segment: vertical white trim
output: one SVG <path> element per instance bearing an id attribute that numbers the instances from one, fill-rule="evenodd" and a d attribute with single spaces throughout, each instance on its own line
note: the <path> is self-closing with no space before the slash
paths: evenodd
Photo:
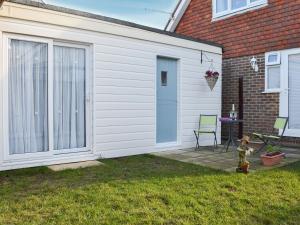
<path id="1" fill-rule="evenodd" d="M 3 140 L 4 154 L 3 158 L 5 159 L 8 157 L 9 153 L 9 133 L 8 114 L 8 58 L 9 40 L 8 38 L 4 33 L 3 38 L 3 72 L 3 120 Z"/>
<path id="2" fill-rule="evenodd" d="M 182 143 L 182 121 L 181 117 L 182 113 L 181 111 L 182 107 L 181 102 L 182 104 L 181 97 L 182 89 L 181 74 L 182 74 L 181 67 L 181 59 L 177 59 L 177 145 L 181 145 Z"/>
<path id="3" fill-rule="evenodd" d="M 3 32 L 0 31 L 0 49 L 2 49 L 2 51 L 0 51 L 0 88 L 0 106 L 4 107 L 3 106 L 3 90 L 1 93 L 1 89 L 2 91 L 4 86 L 3 84 L 4 74 L 4 57 L 3 44 L 4 40 L 3 36 Z M 0 109 L 0 149 L 5 149 L 4 148 L 3 143 L 3 136 L 5 132 L 4 133 L 3 124 L 4 120 L 3 119 L 3 107 L 1 111 Z M 2 151 L 0 150 L 0 165 L 3 160 L 4 156 L 4 151 Z"/>
<path id="4" fill-rule="evenodd" d="M 159 55 L 154 55 L 154 60 L 155 64 L 154 71 L 154 116 L 155 114 L 154 121 L 154 125 L 155 123 L 154 130 L 154 143 L 155 141 L 154 145 L 157 145 L 157 79 L 158 63 L 158 59 Z"/>
<path id="5" fill-rule="evenodd" d="M 94 102 L 95 98 L 96 75 L 95 76 L 96 66 L 96 54 L 95 45 L 93 45 L 89 48 L 91 49 L 90 55 L 91 53 L 91 56 L 92 64 L 90 73 L 92 77 L 91 78 L 92 81 L 90 85 L 91 89 L 90 90 L 91 102 L 90 106 L 92 111 L 91 114 L 91 125 L 90 125 L 92 132 L 90 139 L 91 143 L 90 144 L 91 150 L 94 154 L 95 152 L 95 140 L 94 136 L 96 133 L 95 119 L 96 117 L 95 113 L 96 113 Z"/>
<path id="6" fill-rule="evenodd" d="M 49 151 L 53 153 L 54 147 L 53 143 L 54 141 L 54 137 L 53 120 L 54 122 L 53 113 L 53 81 L 54 77 L 53 70 L 54 65 L 53 46 L 53 42 L 51 39 L 48 46 L 48 94 L 47 92 L 48 100 L 48 137 Z"/>

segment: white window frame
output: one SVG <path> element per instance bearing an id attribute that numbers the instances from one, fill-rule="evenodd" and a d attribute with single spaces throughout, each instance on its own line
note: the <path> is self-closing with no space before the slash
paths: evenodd
<path id="1" fill-rule="evenodd" d="M 280 52 L 267 52 L 269 53 L 265 53 L 265 89 L 264 93 L 278 93 L 282 91 L 282 70 Z M 279 67 L 280 73 L 280 81 L 279 88 L 268 88 L 269 84 L 268 83 L 268 79 L 269 75 L 268 70 L 270 68 L 276 68 L 274 67 Z M 272 63 L 268 63 L 268 59 L 269 55 L 273 54 L 275 53 L 279 55 L 279 58 L 278 56 L 277 61 Z"/>
<path id="2" fill-rule="evenodd" d="M 69 153 L 74 153 L 87 151 L 91 151 L 91 146 L 92 142 L 91 137 L 91 121 L 92 117 L 91 102 L 91 87 L 90 80 L 91 68 L 90 59 L 91 49 L 89 45 L 80 44 L 76 44 L 68 42 L 57 42 L 53 39 L 24 35 L 5 33 L 3 36 L 3 74 L 4 72 L 3 81 L 3 132 L 4 138 L 3 142 L 4 152 L 4 161 L 29 159 L 27 160 L 46 158 L 52 157 L 58 155 Z M 9 40 L 14 39 L 34 42 L 45 43 L 48 45 L 48 116 L 48 151 L 44 152 L 30 153 L 18 154 L 10 155 L 9 150 L 9 129 L 8 96 L 8 58 Z M 86 147 L 78 149 L 72 149 L 54 150 L 53 141 L 54 141 L 53 120 L 53 69 L 54 63 L 53 46 L 58 46 L 75 47 L 87 50 L 85 59 L 86 63 L 86 83 L 85 81 L 86 89 Z"/>
<path id="3" fill-rule="evenodd" d="M 250 0 L 247 0 L 247 6 L 232 10 L 232 0 L 227 0 L 228 4 L 228 9 L 225 11 L 217 13 L 217 0 L 212 0 L 212 8 L 213 14 L 212 12 L 213 18 L 214 19 L 225 18 L 225 17 L 245 12 L 249 10 L 262 7 L 268 4 L 268 0 L 259 0 L 256 2 L 251 3 Z"/>

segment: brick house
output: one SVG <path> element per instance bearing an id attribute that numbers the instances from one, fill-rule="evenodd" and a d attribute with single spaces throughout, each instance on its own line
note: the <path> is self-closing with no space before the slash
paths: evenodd
<path id="1" fill-rule="evenodd" d="M 190 0 L 186 1 L 182 0 L 174 13 L 176 20 L 170 20 L 166 27 L 167 30 L 197 38 L 205 39 L 219 43 L 224 46 L 222 79 L 223 85 L 222 115 L 227 115 L 231 108 L 232 103 L 241 106 L 244 120 L 243 133 L 251 133 L 255 131 L 267 132 L 271 130 L 277 116 L 289 116 L 289 125 L 284 138 L 289 144 L 300 145 L 300 0 Z M 258 68 L 252 67 L 250 63 L 251 59 L 256 60 Z M 221 132 L 226 135 L 226 129 Z"/>

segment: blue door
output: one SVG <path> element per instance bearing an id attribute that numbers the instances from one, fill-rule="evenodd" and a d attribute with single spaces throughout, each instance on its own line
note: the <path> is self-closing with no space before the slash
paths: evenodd
<path id="1" fill-rule="evenodd" d="M 177 140 L 177 60 L 163 57 L 158 57 L 157 60 L 157 94 L 156 92 L 157 99 L 156 116 L 157 114 L 156 123 L 156 139 L 157 143 L 161 143 L 176 142 Z"/>

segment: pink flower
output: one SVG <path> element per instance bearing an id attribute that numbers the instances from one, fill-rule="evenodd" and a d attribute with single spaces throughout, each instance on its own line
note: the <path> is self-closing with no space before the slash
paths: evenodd
<path id="1" fill-rule="evenodd" d="M 217 72 L 213 72 L 213 76 L 216 77 L 220 76 L 219 75 L 219 73 Z"/>
<path id="2" fill-rule="evenodd" d="M 206 77 L 211 77 L 213 75 L 213 71 L 208 70 L 207 72 L 206 70 Z"/>
<path id="3" fill-rule="evenodd" d="M 211 77 L 218 78 L 219 74 L 217 71 L 214 72 L 210 70 L 209 70 L 207 71 L 206 72 L 205 78 L 206 77 L 207 78 Z"/>

